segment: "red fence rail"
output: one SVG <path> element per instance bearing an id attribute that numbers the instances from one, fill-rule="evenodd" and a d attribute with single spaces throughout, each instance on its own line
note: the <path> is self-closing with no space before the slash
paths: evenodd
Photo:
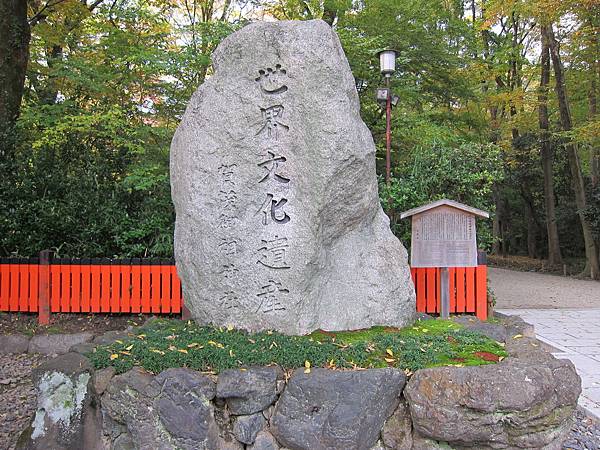
<path id="1" fill-rule="evenodd" d="M 38 312 L 40 323 L 48 323 L 50 313 L 134 313 L 179 314 L 184 310 L 182 288 L 172 259 L 50 259 L 47 252 L 42 252 L 39 258 L 0 258 L 0 311 L 29 312 Z M 450 303 L 451 313 L 475 314 L 482 320 L 487 319 L 487 266 L 482 264 L 475 268 L 450 268 Z M 440 313 L 440 270 L 436 268 L 412 268 L 411 273 L 415 287 L 417 311 L 432 314 Z"/>

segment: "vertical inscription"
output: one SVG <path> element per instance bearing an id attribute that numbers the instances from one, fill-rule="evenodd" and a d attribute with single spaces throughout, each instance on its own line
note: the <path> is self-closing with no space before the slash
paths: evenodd
<path id="1" fill-rule="evenodd" d="M 238 222 L 237 212 L 238 204 L 238 195 L 236 189 L 236 180 L 237 164 L 224 162 L 218 167 L 219 173 L 220 189 L 218 193 L 218 199 L 219 211 L 217 217 L 217 228 L 221 230 L 224 234 L 218 238 L 217 249 L 221 256 L 222 262 L 219 271 L 228 282 L 233 282 L 239 271 L 236 266 L 233 258 L 239 253 L 240 247 L 240 242 L 238 238 L 233 235 L 236 226 Z M 242 306 L 239 295 L 226 285 L 225 290 L 219 299 L 219 303 L 222 308 L 228 310 Z"/>
<path id="2" fill-rule="evenodd" d="M 272 103 L 266 107 L 259 107 L 262 121 L 256 135 L 261 137 L 270 146 L 266 149 L 266 156 L 256 164 L 263 170 L 261 178 L 257 179 L 257 184 L 265 186 L 264 197 L 257 213 L 261 216 L 261 224 L 265 227 L 278 227 L 288 223 L 293 219 L 285 209 L 288 202 L 286 191 L 293 181 L 282 173 L 283 166 L 287 161 L 287 157 L 279 151 L 271 147 L 279 144 L 290 128 L 285 119 L 286 107 L 280 95 L 277 103 Z M 257 246 L 257 258 L 256 263 L 262 265 L 274 274 L 268 275 L 265 283 L 259 286 L 259 292 L 255 295 L 258 301 L 255 312 L 266 314 L 284 310 L 289 290 L 274 276 L 282 271 L 290 268 L 287 257 L 291 244 L 280 230 L 277 234 L 261 238 L 261 244 Z M 258 76 L 256 80 L 262 93 L 272 97 L 288 92 L 287 81 L 287 72 L 280 64 L 276 64 L 274 68 L 269 67 L 258 70 Z M 284 195 L 280 192 L 284 188 Z"/>

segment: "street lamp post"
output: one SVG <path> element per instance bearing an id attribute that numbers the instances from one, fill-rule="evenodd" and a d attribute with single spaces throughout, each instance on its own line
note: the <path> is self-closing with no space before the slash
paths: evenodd
<path id="1" fill-rule="evenodd" d="M 391 120 L 392 98 L 390 86 L 390 78 L 395 70 L 396 51 L 389 49 L 381 51 L 379 54 L 380 62 L 380 71 L 385 76 L 386 84 L 386 165 L 386 175 L 385 177 L 386 183 L 389 187 L 391 176 Z"/>

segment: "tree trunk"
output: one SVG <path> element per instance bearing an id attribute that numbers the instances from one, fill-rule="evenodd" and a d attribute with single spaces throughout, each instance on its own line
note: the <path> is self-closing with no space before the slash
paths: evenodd
<path id="1" fill-rule="evenodd" d="M 554 266 L 562 265 L 562 258 L 555 211 L 555 200 L 553 170 L 553 150 L 550 141 L 547 100 L 548 94 L 548 87 L 550 79 L 550 59 L 547 35 L 545 31 L 545 25 L 541 25 L 541 77 L 538 98 L 539 108 L 540 150 L 544 181 L 544 195 L 548 248 L 548 261 L 549 265 Z"/>
<path id="2" fill-rule="evenodd" d="M 13 127 L 19 115 L 21 102 L 24 90 L 24 85 L 29 56 L 30 29 L 27 17 L 27 0 L 0 0 L 0 136 L 5 133 Z"/>
<path id="3" fill-rule="evenodd" d="M 592 144 L 592 148 L 590 153 L 591 183 L 592 189 L 597 188 L 600 184 L 600 147 L 596 141 Z M 598 113 L 597 106 L 597 80 L 600 73 L 600 65 L 597 61 L 595 64 L 598 68 L 595 67 L 592 76 L 589 94 L 589 112 L 590 120 L 594 121 Z"/>
<path id="4" fill-rule="evenodd" d="M 501 221 L 502 209 L 502 203 L 500 195 L 500 189 L 498 185 L 494 183 L 493 190 L 493 197 L 495 205 L 495 213 L 493 216 L 493 233 L 492 254 L 496 255 L 500 255 L 501 251 L 502 233 Z"/>
<path id="5" fill-rule="evenodd" d="M 536 219 L 533 201 L 529 186 L 526 184 L 521 185 L 521 197 L 523 198 L 525 205 L 525 213 L 527 220 L 527 255 L 532 259 L 537 257 L 537 245 L 538 225 Z"/>
<path id="6" fill-rule="evenodd" d="M 586 258 L 586 264 L 583 275 L 590 275 L 596 279 L 600 279 L 600 265 L 597 247 L 592 232 L 591 225 L 585 216 L 585 212 L 587 205 L 584 180 L 581 169 L 581 166 L 576 146 L 570 141 L 565 144 L 571 173 L 577 208 L 577 212 L 580 219 L 584 239 Z M 551 58 L 555 76 L 555 88 L 558 100 L 561 124 L 563 131 L 570 131 L 572 128 L 572 123 L 567 96 L 562 63 L 560 56 L 559 47 L 553 32 L 552 25 L 548 25 L 544 30 L 548 43 Z"/>

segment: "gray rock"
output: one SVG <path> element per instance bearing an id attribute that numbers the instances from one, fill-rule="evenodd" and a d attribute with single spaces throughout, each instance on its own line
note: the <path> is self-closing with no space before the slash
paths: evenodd
<path id="1" fill-rule="evenodd" d="M 124 340 L 129 338 L 130 336 L 127 331 L 116 330 L 112 330 L 106 332 L 103 334 L 94 338 L 92 342 L 96 345 L 108 345 L 112 343 L 117 340 Z"/>
<path id="2" fill-rule="evenodd" d="M 324 369 L 313 369 L 308 375 L 301 369 L 296 371 L 290 379 L 287 387 L 277 403 L 271 421 L 270 431 L 280 443 L 293 450 L 316 450 L 325 449 L 366 450 L 371 448 L 379 438 L 380 431 L 386 420 L 399 404 L 399 398 L 406 380 L 404 373 L 395 369 L 375 369 L 363 371 L 332 371 Z"/>
<path id="3" fill-rule="evenodd" d="M 114 367 L 109 366 L 105 368 L 95 371 L 92 377 L 92 380 L 95 392 L 99 395 L 103 394 L 116 372 Z"/>
<path id="4" fill-rule="evenodd" d="M 520 335 L 531 338 L 535 338 L 534 326 L 524 321 L 521 317 L 517 316 L 508 316 L 501 321 L 507 328 L 507 334 L 509 338 L 516 335 Z"/>
<path id="5" fill-rule="evenodd" d="M 266 421 L 261 412 L 246 416 L 238 416 L 235 421 L 233 429 L 233 432 L 237 440 L 245 444 L 251 444 L 255 442 L 256 435 L 265 427 Z"/>
<path id="6" fill-rule="evenodd" d="M 215 386 L 211 379 L 198 372 L 186 368 L 169 369 L 154 377 L 138 368 L 134 368 L 125 374 L 114 377 L 102 398 L 102 403 L 105 414 L 113 421 L 124 425 L 138 449 L 201 449 L 210 450 L 218 448 L 220 440 L 210 401 L 215 396 Z"/>
<path id="7" fill-rule="evenodd" d="M 18 448 L 23 449 L 47 449 L 60 450 L 85 448 L 92 450 L 101 448 L 101 437 L 100 417 L 96 407 L 97 403 L 91 382 L 91 364 L 85 357 L 75 353 L 67 353 L 45 363 L 34 370 L 32 374 L 37 393 L 37 408 L 30 427 L 26 432 L 26 436 L 20 440 Z"/>
<path id="8" fill-rule="evenodd" d="M 274 437 L 267 431 L 260 431 L 256 437 L 253 444 L 246 447 L 247 450 L 280 450 L 280 447 Z"/>
<path id="9" fill-rule="evenodd" d="M 202 324 L 231 325 L 250 330 L 276 329 L 289 334 L 303 334 L 316 329 L 337 330 L 364 328 L 376 325 L 405 326 L 415 318 L 414 290 L 404 247 L 390 231 L 389 220 L 380 206 L 375 166 L 375 148 L 370 131 L 361 120 L 355 82 L 337 35 L 323 20 L 304 21 L 255 22 L 226 38 L 213 53 L 214 73 L 193 96 L 171 145 L 171 188 L 176 212 L 175 255 L 186 301 L 193 317 Z"/>
<path id="10" fill-rule="evenodd" d="M 123 433 L 117 437 L 113 443 L 111 450 L 136 450 L 135 444 L 131 436 L 127 433 Z"/>
<path id="11" fill-rule="evenodd" d="M 70 347 L 69 352 L 73 352 L 78 353 L 84 355 L 88 353 L 93 352 L 96 346 L 96 345 L 90 342 L 84 342 L 86 343 L 82 343 L 76 344 Z"/>
<path id="12" fill-rule="evenodd" d="M 417 312 L 416 320 L 421 321 L 425 321 L 432 320 L 436 319 L 434 317 L 428 314 L 419 312 L 418 314 Z"/>
<path id="13" fill-rule="evenodd" d="M 411 450 L 453 450 L 447 443 L 433 440 L 422 437 L 418 433 L 414 433 L 413 438 L 413 445 Z M 481 450 L 479 447 L 477 450 Z"/>
<path id="14" fill-rule="evenodd" d="M 217 397 L 225 399 L 232 414 L 239 415 L 247 415 L 262 411 L 270 406 L 277 398 L 277 383 L 283 379 L 283 372 L 279 367 L 275 366 L 265 367 L 243 369 L 232 369 L 223 371 L 219 375 L 217 383 Z"/>
<path id="15" fill-rule="evenodd" d="M 468 330 L 477 332 L 499 342 L 505 342 L 507 335 L 507 328 L 499 323 L 484 322 L 473 316 L 459 316 L 454 318 L 454 321 L 463 325 Z"/>
<path id="16" fill-rule="evenodd" d="M 396 410 L 386 422 L 383 428 L 381 435 L 383 443 L 386 447 L 395 450 L 411 450 L 413 444 L 412 429 L 412 423 L 408 406 L 403 399 Z"/>
<path id="17" fill-rule="evenodd" d="M 30 338 L 26 336 L 21 334 L 9 334 L 7 335 L 0 335 L 0 353 L 4 354 L 9 353 L 26 353 L 28 350 Z"/>
<path id="18" fill-rule="evenodd" d="M 544 345 L 536 339 L 523 336 L 517 338 L 508 336 L 506 342 L 505 349 L 509 354 L 511 358 L 515 358 L 532 362 L 543 363 L 546 361 L 550 361 L 554 359 L 553 355 L 551 353 L 544 351 Z"/>
<path id="19" fill-rule="evenodd" d="M 80 332 L 82 333 L 66 334 L 50 334 L 36 335 L 31 338 L 28 351 L 30 353 L 37 353 L 49 355 L 56 354 L 66 354 L 73 345 L 89 342 L 93 339 L 93 334 L 88 332 Z"/>
<path id="20" fill-rule="evenodd" d="M 494 448 L 560 448 L 560 443 L 566 438 L 581 389 L 581 381 L 570 361 L 551 358 L 543 360 L 518 359 L 513 357 L 494 365 L 461 368 L 443 367 L 420 370 L 414 374 L 403 393 L 409 403 L 414 429 L 423 438 L 447 442 L 452 446 L 465 446 L 483 449 Z"/>
<path id="21" fill-rule="evenodd" d="M 269 420 L 272 415 L 274 410 L 274 406 L 271 406 L 266 409 L 262 411 L 262 413 L 265 418 L 265 419 Z"/>
<path id="22" fill-rule="evenodd" d="M 220 440 L 218 446 L 218 450 L 244 450 L 245 446 L 241 443 L 234 439 L 232 440 L 222 440 L 224 439 Z"/>

